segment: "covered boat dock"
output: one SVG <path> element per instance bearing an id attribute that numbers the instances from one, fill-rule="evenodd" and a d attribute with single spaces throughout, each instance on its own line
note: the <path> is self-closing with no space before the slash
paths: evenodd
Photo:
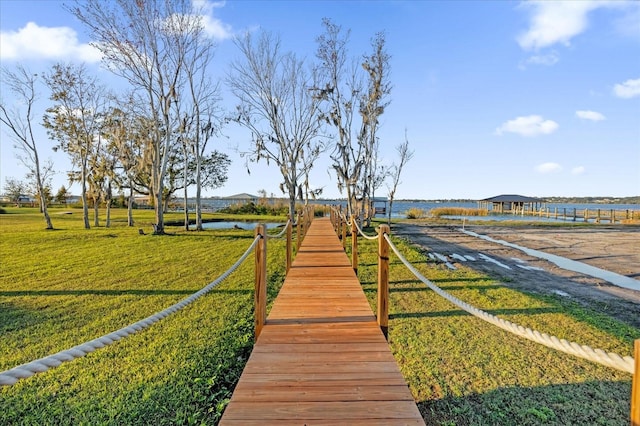
<path id="1" fill-rule="evenodd" d="M 538 198 L 530 197 L 519 195 L 500 195 L 497 196 L 477 201 L 478 205 L 478 209 L 482 209 L 496 213 L 532 212 L 539 211 L 546 208 L 546 200 Z"/>

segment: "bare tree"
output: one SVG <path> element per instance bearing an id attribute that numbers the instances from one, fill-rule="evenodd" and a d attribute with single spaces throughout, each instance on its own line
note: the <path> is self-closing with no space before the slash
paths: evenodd
<path id="1" fill-rule="evenodd" d="M 362 65 L 367 74 L 367 86 L 360 99 L 361 130 L 359 134 L 359 142 L 364 148 L 364 160 L 363 175 L 361 179 L 363 208 L 367 227 L 373 215 L 372 202 L 376 187 L 381 184 L 380 180 L 384 178 L 384 168 L 378 164 L 379 154 L 379 141 L 377 135 L 379 124 L 379 118 L 385 111 L 390 102 L 388 98 L 391 90 L 391 85 L 389 81 L 390 65 L 390 56 L 385 49 L 386 39 L 384 32 L 378 32 L 371 42 L 373 52 L 369 55 L 365 55 Z"/>
<path id="2" fill-rule="evenodd" d="M 289 215 L 294 216 L 296 199 L 302 199 L 301 184 L 307 171 L 325 148 L 319 137 L 320 122 L 318 118 L 319 99 L 313 96 L 310 90 L 315 85 L 312 79 L 313 75 L 306 70 L 304 61 L 298 60 L 293 53 L 282 53 L 279 39 L 266 32 L 262 32 L 256 41 L 249 32 L 241 39 L 235 41 L 243 56 L 243 60 L 232 63 L 227 82 L 231 90 L 240 102 L 237 108 L 236 121 L 252 132 L 252 145 L 250 151 L 243 153 L 247 160 L 256 162 L 264 159 L 268 163 L 273 162 L 280 170 L 283 180 L 280 188 L 289 198 Z"/>
<path id="3" fill-rule="evenodd" d="M 389 190 L 389 199 L 388 222 L 390 225 L 392 206 L 397 188 L 400 183 L 400 176 L 403 169 L 407 162 L 411 160 L 415 152 L 409 149 L 409 141 L 407 135 L 407 131 L 405 128 L 405 141 L 396 147 L 396 150 L 398 154 L 398 165 L 394 164 L 391 168 L 390 176 L 392 181 Z"/>
<path id="4" fill-rule="evenodd" d="M 185 102 L 190 113 L 183 118 L 180 128 L 190 135 L 191 149 L 195 162 L 196 210 L 196 230 L 202 231 L 202 189 L 204 185 L 203 164 L 206 158 L 207 145 L 214 136 L 219 136 L 221 129 L 225 123 L 219 105 L 220 100 L 219 85 L 212 80 L 206 71 L 214 58 L 214 43 L 210 39 L 203 37 L 198 37 L 185 58 L 185 82 L 187 94 Z M 218 167 L 225 170 L 220 176 L 225 176 L 222 182 L 226 181 L 226 170 L 229 164 L 229 158 L 216 151 L 209 159 L 222 159 Z M 188 160 L 187 154 L 190 150 L 185 150 L 185 156 Z M 187 213 L 186 202 L 185 204 L 185 216 Z M 216 166 L 209 164 L 210 168 Z"/>
<path id="5" fill-rule="evenodd" d="M 179 120 L 175 113 L 174 102 L 180 102 L 186 95 L 180 88 L 185 58 L 196 40 L 203 32 L 202 16 L 194 11 L 191 0 L 153 0 L 141 1 L 117 0 L 106 2 L 102 0 L 76 1 L 76 6 L 69 9 L 90 31 L 95 41 L 94 45 L 103 55 L 103 60 L 112 72 L 126 79 L 145 101 L 147 113 L 153 124 L 150 135 L 151 149 L 149 153 L 152 166 L 151 175 L 152 194 L 155 211 L 155 234 L 164 234 L 164 181 L 172 145 L 176 142 L 175 129 Z"/>
<path id="6" fill-rule="evenodd" d="M 23 66 L 18 66 L 16 72 L 11 72 L 3 68 L 2 80 L 8 88 L 18 99 L 22 104 L 22 109 L 18 106 L 13 109 L 7 107 L 4 101 L 0 101 L 0 121 L 6 128 L 7 135 L 12 138 L 19 153 L 17 157 L 32 175 L 40 200 L 40 205 L 46 224 L 46 229 L 53 229 L 52 221 L 48 213 L 44 187 L 48 177 L 47 174 L 51 172 L 50 168 L 43 168 L 39 155 L 38 148 L 33 132 L 34 116 L 34 107 L 38 97 L 36 87 L 38 76 L 28 71 Z"/>
<path id="7" fill-rule="evenodd" d="M 347 46 L 351 31 L 343 31 L 342 27 L 325 18 L 323 22 L 325 33 L 317 38 L 318 47 L 316 56 L 320 62 L 318 66 L 320 84 L 315 87 L 315 96 L 326 106 L 320 117 L 328 126 L 334 128 L 337 133 L 333 151 L 330 156 L 333 162 L 332 167 L 336 173 L 339 192 L 345 191 L 347 200 L 347 211 L 350 216 L 356 214 L 357 185 L 359 181 L 364 163 L 364 151 L 361 145 L 354 141 L 352 126 L 355 112 L 358 107 L 358 100 L 362 90 L 362 85 L 354 62 L 349 61 Z"/>
<path id="8" fill-rule="evenodd" d="M 324 121 L 338 132 L 332 156 L 333 168 L 337 175 L 339 191 L 346 190 L 348 211 L 350 215 L 364 215 L 367 220 L 371 217 L 371 200 L 374 190 L 374 182 L 379 182 L 381 169 L 378 165 L 378 143 L 377 131 L 379 124 L 379 118 L 388 104 L 387 98 L 391 88 L 388 78 L 389 70 L 389 56 L 386 51 L 384 33 L 377 33 L 372 42 L 373 53 L 363 57 L 362 68 L 366 73 L 363 78 L 362 73 L 349 58 L 347 49 L 350 33 L 328 19 L 323 19 L 325 33 L 317 38 L 318 46 L 316 55 L 320 62 L 318 69 L 322 77 L 322 84 L 316 88 L 316 96 L 322 100 L 326 108 L 323 114 Z M 360 115 L 360 127 L 357 133 L 353 131 L 355 111 Z M 363 203 L 358 209 L 358 200 Z"/>

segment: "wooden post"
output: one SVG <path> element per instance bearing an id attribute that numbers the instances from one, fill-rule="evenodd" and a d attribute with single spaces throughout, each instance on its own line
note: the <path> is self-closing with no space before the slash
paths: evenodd
<path id="1" fill-rule="evenodd" d="M 355 273 L 357 274 L 358 268 L 358 247 L 357 243 L 358 233 L 354 215 L 351 218 L 352 223 L 351 225 L 352 247 L 352 266 Z"/>
<path id="2" fill-rule="evenodd" d="M 389 246 L 384 236 L 384 234 L 390 235 L 390 227 L 387 225 L 380 225 L 378 236 L 378 283 L 377 306 L 377 317 L 378 323 L 386 339 L 388 338 L 389 304 Z"/>
<path id="3" fill-rule="evenodd" d="M 631 426 L 640 426 L 640 339 L 635 340 L 634 348 L 635 370 L 632 381 L 631 406 Z"/>
<path id="4" fill-rule="evenodd" d="M 266 253 L 267 248 L 266 243 L 266 226 L 263 224 L 258 224 L 255 230 L 255 236 L 261 235 L 261 237 L 255 249 L 255 290 L 254 294 L 255 310 L 255 340 L 257 340 L 266 321 Z"/>
<path id="5" fill-rule="evenodd" d="M 301 216 L 299 211 L 297 214 L 297 240 L 296 242 L 297 250 L 299 250 L 302 240 L 301 229 Z"/>
<path id="6" fill-rule="evenodd" d="M 599 209 L 597 209 L 597 218 L 596 223 L 601 223 L 601 210 Z"/>
<path id="7" fill-rule="evenodd" d="M 610 219 L 610 223 L 613 224 L 615 223 L 615 210 L 613 209 L 611 209 Z"/>
<path id="8" fill-rule="evenodd" d="M 286 272 L 288 273 L 291 267 L 292 259 L 292 234 L 293 218 L 292 214 L 289 221 L 287 225 L 286 234 Z"/>
<path id="9" fill-rule="evenodd" d="M 341 229 L 342 243 L 343 249 L 346 250 L 346 245 L 347 225 L 347 221 L 343 219 Z"/>

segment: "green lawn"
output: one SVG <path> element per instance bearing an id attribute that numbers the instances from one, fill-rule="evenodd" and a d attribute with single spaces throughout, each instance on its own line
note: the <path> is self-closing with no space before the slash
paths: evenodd
<path id="1" fill-rule="evenodd" d="M 138 235 L 138 226 L 150 230 L 152 211 L 136 211 L 136 228 L 125 227 L 126 211 L 116 210 L 113 228 L 82 229 L 80 210 L 52 210 L 55 231 L 44 231 L 44 222 L 36 210 L 22 208 L 0 215 L 0 371 L 63 350 L 133 323 L 167 307 L 205 286 L 230 267 L 252 242 L 253 232 L 237 230 L 192 232 L 170 227 L 167 236 Z M 518 338 L 463 312 L 426 288 L 392 254 L 390 346 L 428 424 L 445 425 L 609 424 L 628 425 L 631 376 Z M 0 424 L 115 424 L 216 424 L 250 353 L 253 336 L 253 257 L 213 291 L 181 311 L 136 334 L 89 355 L 0 390 Z M 640 338 L 640 331 L 560 299 L 537 297 L 509 289 L 469 269 L 450 271 L 429 261 L 421 252 L 404 241 L 395 239 L 400 249 L 425 276 L 459 298 L 506 319 L 551 334 L 624 355 L 630 355 L 634 338 Z M 360 239 L 360 279 L 374 309 L 376 293 L 376 242 Z M 273 300 L 283 280 L 285 259 L 283 240 L 269 240 L 269 299 Z M 169 214 L 167 219 L 181 219 L 180 214 Z"/>
<path id="2" fill-rule="evenodd" d="M 553 350 L 513 335 L 470 315 L 429 290 L 392 253 L 390 279 L 390 346 L 428 424 L 445 425 L 629 425 L 631 375 Z M 468 268 L 451 271 L 435 263 L 406 241 L 394 238 L 395 244 L 421 272 L 427 278 L 456 297 L 502 318 L 539 331 L 622 355 L 632 355 L 633 340 L 640 337 L 640 331 L 596 312 L 592 312 L 559 298 L 534 296 L 507 288 Z M 360 260 L 359 277 L 372 306 L 376 306 L 377 272 L 375 249 L 377 242 L 359 239 Z"/>
<path id="3" fill-rule="evenodd" d="M 45 231 L 40 214 L 26 209 L 9 209 L 10 214 L 0 215 L 0 371 L 63 350 L 113 331 L 151 315 L 188 296 L 215 279 L 233 264 L 251 244 L 254 232 L 237 230 L 190 232 L 169 228 L 167 236 L 139 235 L 138 228 L 125 227 L 125 212 L 118 210 L 113 228 L 81 229 L 81 212 L 75 209 L 70 216 L 54 209 L 51 213 L 56 231 Z M 253 340 L 253 259 L 251 255 L 238 270 L 210 293 L 184 309 L 145 330 L 89 355 L 0 390 L 0 424 L 173 424 L 216 423 L 246 362 Z M 284 241 L 269 240 L 269 298 L 275 297 L 284 275 Z M 153 221 L 151 211 L 135 212 L 141 227 Z"/>

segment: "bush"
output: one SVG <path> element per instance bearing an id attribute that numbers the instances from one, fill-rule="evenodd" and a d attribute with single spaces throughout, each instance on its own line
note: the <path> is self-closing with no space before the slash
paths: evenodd
<path id="1" fill-rule="evenodd" d="M 5 212 L 4 208 L 0 207 L 0 214 L 6 214 L 6 210 Z"/>
<path id="2" fill-rule="evenodd" d="M 252 202 L 241 204 L 235 204 L 224 208 L 219 211 L 222 213 L 231 214 L 254 215 L 273 215 L 275 216 L 288 214 L 288 206 L 284 204 L 269 205 L 263 204 L 256 204 Z"/>
<path id="3" fill-rule="evenodd" d="M 406 213 L 406 218 L 409 219 L 421 219 L 427 217 L 427 214 L 425 210 L 419 208 L 413 207 L 409 209 L 408 209 Z"/>
<path id="4" fill-rule="evenodd" d="M 435 208 L 430 210 L 430 214 L 435 217 L 448 216 L 487 216 L 487 210 L 483 209 L 464 208 L 458 207 L 443 207 L 441 208 Z"/>

